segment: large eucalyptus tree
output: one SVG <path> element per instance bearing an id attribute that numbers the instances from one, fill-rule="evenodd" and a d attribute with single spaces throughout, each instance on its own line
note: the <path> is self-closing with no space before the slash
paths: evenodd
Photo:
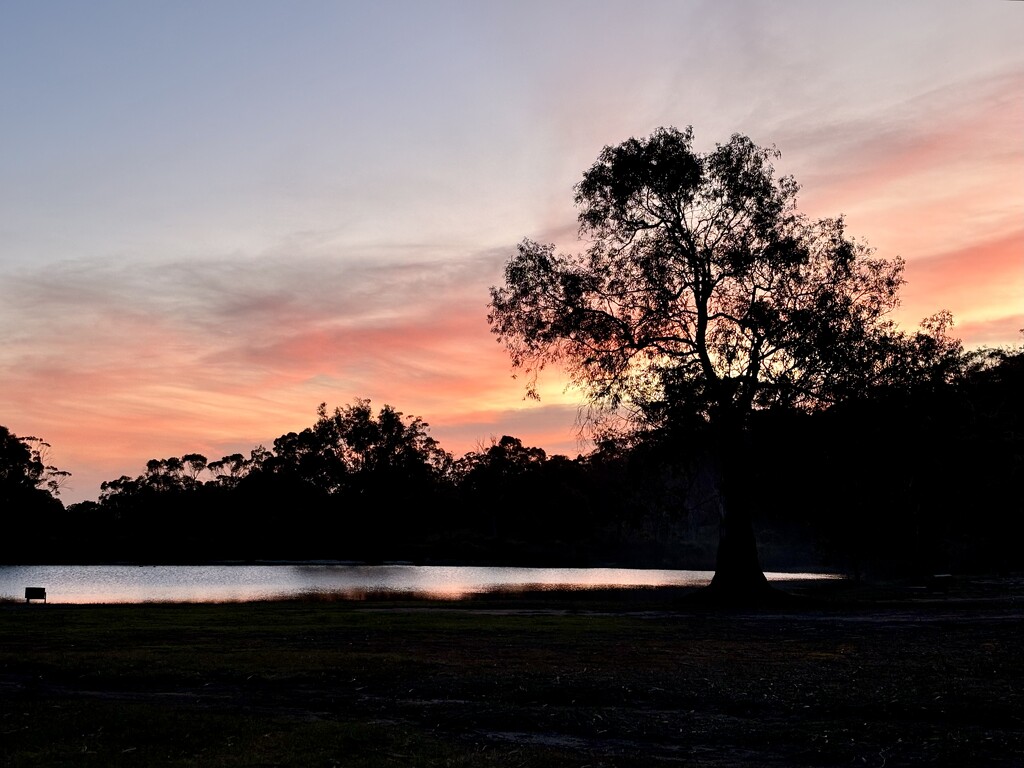
<path id="1" fill-rule="evenodd" d="M 749 484 L 745 434 L 753 411 L 768 408 L 814 409 L 851 396 L 905 368 L 895 364 L 912 344 L 886 316 L 897 306 L 903 261 L 874 258 L 868 246 L 847 236 L 842 218 L 812 220 L 797 210 L 798 185 L 790 176 L 778 176 L 772 163 L 779 153 L 738 134 L 709 152 L 694 150 L 692 129 L 662 128 L 645 138 L 606 147 L 575 188 L 582 253 L 558 254 L 554 246 L 524 240 L 505 266 L 504 285 L 491 288 L 489 324 L 509 353 L 513 367 L 526 373 L 527 391 L 535 396 L 537 375 L 548 363 L 559 363 L 595 407 L 627 415 L 638 428 L 693 423 L 716 473 L 722 516 L 717 568 L 712 588 L 735 595 L 765 589 L 751 522 L 757 493 Z"/>

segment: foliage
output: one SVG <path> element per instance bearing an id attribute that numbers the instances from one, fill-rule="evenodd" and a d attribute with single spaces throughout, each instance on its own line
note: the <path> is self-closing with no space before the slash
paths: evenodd
<path id="1" fill-rule="evenodd" d="M 223 457 L 219 460 L 207 464 L 207 468 L 215 477 L 215 482 L 226 487 L 234 487 L 247 475 L 256 459 L 256 455 L 263 450 L 261 446 L 253 450 L 253 454 L 248 461 L 241 453 L 236 453 Z"/>
<path id="2" fill-rule="evenodd" d="M 51 445 L 37 437 L 19 437 L 10 432 L 8 428 L 0 425 L 0 489 L 5 489 L 1 493 L 9 494 L 29 491 L 35 489 L 43 489 L 54 497 L 59 496 L 60 488 L 71 474 L 48 463 Z"/>
<path id="3" fill-rule="evenodd" d="M 48 464 L 49 444 L 35 437 L 19 437 L 4 426 L 0 426 L 0 562 L 16 560 L 21 550 L 28 550 L 28 541 L 48 541 L 55 533 L 53 522 L 65 509 L 57 497 L 61 486 L 71 474 Z"/>
<path id="4" fill-rule="evenodd" d="M 262 464 L 263 471 L 298 474 L 330 495 L 349 495 L 386 494 L 411 484 L 420 486 L 442 479 L 450 468 L 452 459 L 429 434 L 428 425 L 418 417 L 404 418 L 402 413 L 387 404 L 374 416 L 369 400 L 357 400 L 352 404 L 329 413 L 324 403 L 319 406 L 317 423 L 300 434 L 290 433 L 275 440 L 273 455 Z"/>
<path id="5" fill-rule="evenodd" d="M 33 457 L 29 447 L 20 439 L 5 427 L 0 426 L 0 484 L 5 488 L 35 488 L 43 473 L 43 466 L 37 457 Z"/>

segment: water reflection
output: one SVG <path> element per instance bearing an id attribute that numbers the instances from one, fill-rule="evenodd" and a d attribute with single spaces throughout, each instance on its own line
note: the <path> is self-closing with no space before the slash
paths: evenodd
<path id="1" fill-rule="evenodd" d="M 536 589 L 585 589 L 648 586 L 702 586 L 709 582 L 714 573 L 706 571 L 600 568 L 533 568 L 394 565 L 373 566 L 304 564 L 294 565 L 130 566 L 0 566 L 0 599 L 22 600 L 26 586 L 45 586 L 49 603 L 226 602 L 293 598 L 308 595 L 329 595 L 358 600 L 374 593 L 408 594 L 430 599 L 458 599 L 485 592 Z M 771 574 L 766 574 L 770 580 L 820 579 L 831 577 L 825 574 Z"/>

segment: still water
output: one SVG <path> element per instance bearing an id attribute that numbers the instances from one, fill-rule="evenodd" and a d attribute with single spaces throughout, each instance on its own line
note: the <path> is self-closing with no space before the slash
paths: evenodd
<path id="1" fill-rule="evenodd" d="M 583 589 L 643 586 L 699 586 L 707 584 L 714 573 L 706 571 L 599 568 L 540 568 L 390 565 L 379 566 L 294 564 L 284 565 L 136 566 L 111 565 L 89 566 L 0 566 L 0 599 L 23 599 L 26 587 L 45 587 L 49 603 L 223 602 L 291 598 L 320 593 L 359 599 L 371 593 L 408 593 L 427 598 L 454 599 L 491 591 L 525 589 Z M 831 578 L 825 574 L 768 573 L 769 580 L 797 580 Z"/>

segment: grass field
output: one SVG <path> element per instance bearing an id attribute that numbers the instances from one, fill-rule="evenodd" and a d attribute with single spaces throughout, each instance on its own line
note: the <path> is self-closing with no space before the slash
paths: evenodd
<path id="1" fill-rule="evenodd" d="M 90 606 L 0 605 L 0 760 L 4 766 L 721 766 L 736 765 L 879 766 L 913 765 L 1014 766 L 1024 765 L 1024 595 L 1016 583 L 963 582 L 946 598 L 902 591 L 848 595 L 772 612 L 722 613 L 695 611 L 673 591 L 508 596 L 456 603 L 392 601 Z"/>

